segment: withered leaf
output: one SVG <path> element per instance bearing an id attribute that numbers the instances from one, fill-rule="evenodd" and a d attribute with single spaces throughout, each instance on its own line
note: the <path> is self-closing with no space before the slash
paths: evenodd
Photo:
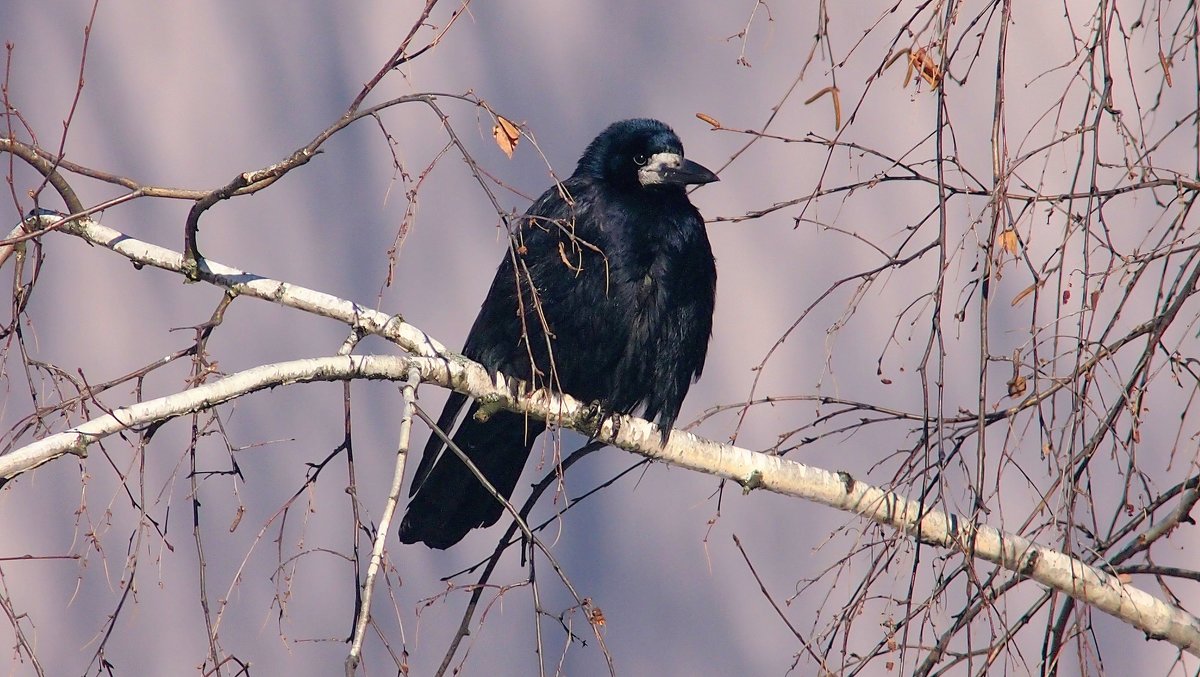
<path id="1" fill-rule="evenodd" d="M 831 96 L 835 120 L 835 129 L 841 129 L 841 109 L 839 93 L 839 89 L 834 86 L 827 86 L 814 94 L 805 101 L 805 105 L 809 105 L 818 100 L 828 93 Z"/>
<path id="2" fill-rule="evenodd" d="M 931 88 L 936 89 L 940 84 L 942 77 L 942 73 L 939 66 L 929 54 L 925 48 L 921 47 L 909 53 L 910 65 L 927 83 Z M 907 80 L 910 75 L 906 73 L 906 85 Z"/>
<path id="3" fill-rule="evenodd" d="M 1039 282 L 1035 282 L 1024 289 L 1015 296 L 1011 302 L 1011 306 L 1015 307 L 1023 300 L 1037 289 L 1040 285 L 1040 280 Z"/>
<path id="4" fill-rule="evenodd" d="M 1011 228 L 1007 228 L 999 234 L 997 239 L 999 247 L 1016 257 L 1019 252 L 1019 239 L 1015 230 Z"/>
<path id="5" fill-rule="evenodd" d="M 500 115 L 496 115 L 497 122 L 493 128 L 493 136 L 495 141 L 501 150 L 511 159 L 520 137 L 520 131 L 517 125 Z"/>
<path id="6" fill-rule="evenodd" d="M 1007 382 L 1008 392 L 1009 397 L 1017 398 L 1023 396 L 1027 389 L 1027 381 L 1025 377 L 1018 375 L 1016 375 Z"/>

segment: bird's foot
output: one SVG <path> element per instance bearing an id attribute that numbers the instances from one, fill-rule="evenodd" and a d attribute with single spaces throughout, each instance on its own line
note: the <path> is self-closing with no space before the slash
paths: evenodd
<path id="1" fill-rule="evenodd" d="M 479 405 L 474 415 L 474 420 L 480 423 L 485 423 L 496 413 L 504 410 L 500 397 L 496 396 L 484 396 L 477 401 Z"/>
<path id="2" fill-rule="evenodd" d="M 587 435 L 590 441 L 594 441 L 599 435 L 606 421 L 611 420 L 613 424 L 613 431 L 614 437 L 619 429 L 619 421 L 614 412 L 607 409 L 601 401 L 594 401 L 584 407 L 577 418 L 578 426 L 577 430 Z"/>

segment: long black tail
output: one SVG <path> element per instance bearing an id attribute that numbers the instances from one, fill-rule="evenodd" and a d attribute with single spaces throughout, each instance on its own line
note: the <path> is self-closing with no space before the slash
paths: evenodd
<path id="1" fill-rule="evenodd" d="M 457 543 L 473 528 L 493 525 L 499 518 L 504 507 L 485 488 L 470 469 L 433 434 L 428 442 L 410 489 L 411 499 L 399 530 L 400 540 L 405 543 L 423 542 L 432 548 L 445 549 Z M 453 437 L 454 442 L 480 470 L 500 495 L 506 498 L 511 496 L 539 430 L 527 429 L 528 421 L 523 415 L 503 411 L 496 412 L 483 424 L 474 419 L 478 403 L 472 405 Z M 438 420 L 438 428 L 447 431 L 468 398 L 454 392 Z"/>

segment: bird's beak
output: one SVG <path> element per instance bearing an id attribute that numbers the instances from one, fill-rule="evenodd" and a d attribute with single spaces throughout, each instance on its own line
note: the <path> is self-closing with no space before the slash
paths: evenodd
<path id="1" fill-rule="evenodd" d="M 696 184 L 704 184 L 720 180 L 717 175 L 700 164 L 686 159 L 676 153 L 659 153 L 652 156 L 646 164 L 639 171 L 639 180 L 644 185 L 665 184 L 682 186 Z"/>

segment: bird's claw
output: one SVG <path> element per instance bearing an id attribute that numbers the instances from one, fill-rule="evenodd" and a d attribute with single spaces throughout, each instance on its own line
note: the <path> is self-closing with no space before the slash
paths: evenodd
<path id="1" fill-rule="evenodd" d="M 483 423 L 487 422 L 494 414 L 503 409 L 500 398 L 496 397 L 485 397 L 478 400 L 479 405 L 474 415 L 474 419 L 478 422 Z"/>
<path id="2" fill-rule="evenodd" d="M 593 401 L 582 409 L 577 420 L 579 425 L 578 431 L 588 435 L 589 440 L 596 440 L 607 420 L 612 420 L 614 436 L 618 430 L 618 423 L 614 412 L 608 411 L 600 401 Z"/>

